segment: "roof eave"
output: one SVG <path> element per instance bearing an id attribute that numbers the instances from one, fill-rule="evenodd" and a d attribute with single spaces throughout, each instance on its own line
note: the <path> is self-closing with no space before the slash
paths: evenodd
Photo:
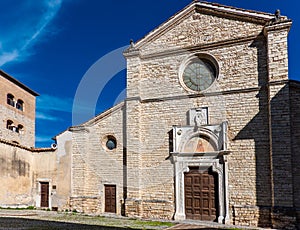
<path id="1" fill-rule="evenodd" d="M 28 92 L 34 96 L 39 96 L 39 94 L 28 87 L 13 77 L 8 74 L 2 70 L 0 70 L 0 75 L 4 77 L 5 78 L 18 86 Z"/>
<path id="2" fill-rule="evenodd" d="M 145 36 L 136 42 L 134 46 L 135 50 L 140 49 L 145 43 L 149 42 L 154 39 L 165 31 L 171 28 L 171 26 L 176 25 L 176 23 L 184 18 L 194 11 L 196 11 L 200 13 L 204 13 L 219 16 L 250 22 L 259 24 L 264 25 L 274 19 L 274 14 L 267 13 L 239 8 L 218 4 L 203 1 L 197 2 L 199 1 L 193 1 L 193 2 L 177 13 L 171 17 L 166 21 L 154 29 Z M 282 17 L 284 20 L 288 18 L 283 16 Z"/>

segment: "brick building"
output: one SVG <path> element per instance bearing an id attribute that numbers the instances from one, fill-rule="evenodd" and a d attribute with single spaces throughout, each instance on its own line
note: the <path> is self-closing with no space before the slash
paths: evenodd
<path id="1" fill-rule="evenodd" d="M 0 115 L 2 123 L 0 129 L 0 182 L 1 186 L 0 193 L 0 207 L 22 208 L 30 206 L 34 206 L 40 208 L 50 208 L 64 205 L 67 201 L 69 196 L 69 184 L 70 178 L 68 173 L 70 168 L 69 164 L 70 162 L 69 158 L 57 155 L 55 148 L 35 148 L 35 104 L 38 94 L 0 69 Z M 55 196 L 57 190 L 60 195 L 59 198 Z"/>
<path id="2" fill-rule="evenodd" d="M 0 93 L 0 115 L 2 124 L 0 130 L 0 138 L 11 141 L 15 142 L 15 143 L 33 147 L 35 144 L 35 98 L 38 94 L 17 80 L 6 73 L 0 69 L 0 84 L 1 88 Z"/>

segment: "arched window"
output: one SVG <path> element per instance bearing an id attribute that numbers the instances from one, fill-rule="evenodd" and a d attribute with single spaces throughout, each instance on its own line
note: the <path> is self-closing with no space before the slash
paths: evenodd
<path id="1" fill-rule="evenodd" d="M 16 127 L 16 132 L 19 133 L 23 133 L 23 127 L 24 129 L 23 125 L 19 124 L 17 128 Z"/>
<path id="2" fill-rule="evenodd" d="M 14 129 L 13 121 L 9 120 L 7 120 L 6 127 L 8 129 L 13 131 Z"/>
<path id="3" fill-rule="evenodd" d="M 20 99 L 18 99 L 16 104 L 16 108 L 21 111 L 23 111 L 24 107 L 24 102 Z"/>
<path id="4" fill-rule="evenodd" d="M 117 146 L 117 142 L 115 137 L 110 135 L 108 136 L 107 137 L 106 147 L 108 150 L 112 150 L 116 148 Z"/>
<path id="5" fill-rule="evenodd" d="M 10 106 L 14 106 L 15 105 L 14 100 L 14 96 L 11 94 L 7 94 L 7 104 L 12 105 Z"/>

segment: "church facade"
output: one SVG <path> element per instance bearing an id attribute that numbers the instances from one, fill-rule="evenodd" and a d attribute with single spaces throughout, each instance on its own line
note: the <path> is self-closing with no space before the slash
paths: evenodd
<path id="1" fill-rule="evenodd" d="M 299 167 L 300 159 L 297 152 L 299 144 L 299 82 L 288 80 L 288 66 L 287 39 L 292 21 L 278 12 L 274 14 L 244 10 L 212 3 L 195 1 L 124 51 L 124 55 L 127 61 L 127 97 L 125 101 L 81 125 L 72 127 L 64 133 L 57 136 L 58 148 L 68 142 L 72 146 L 67 154 L 72 157 L 70 206 L 78 211 L 99 213 L 110 212 L 124 215 L 151 218 L 182 220 L 186 219 L 207 220 L 233 224 L 282 228 L 299 224 L 300 192 L 300 174 Z"/>
<path id="2" fill-rule="evenodd" d="M 300 221 L 300 159 L 298 151 L 300 144 L 300 83 L 288 79 L 288 47 L 287 39 L 292 21 L 278 12 L 272 14 L 241 9 L 212 3 L 194 1 L 140 40 L 132 44 L 124 53 L 127 63 L 127 99 L 81 125 L 71 127 L 55 137 L 56 145 L 48 149 L 26 148 L 17 143 L 1 143 L 1 147 L 17 152 L 27 151 L 30 162 L 26 176 L 28 182 L 22 194 L 29 194 L 22 204 L 61 210 L 76 210 L 80 212 L 100 214 L 107 213 L 134 217 L 183 220 L 187 219 L 211 221 L 227 224 L 280 228 L 298 228 Z M 1 194 L 0 201 L 1 207 L 5 202 L 7 194 Z M 14 183 L 22 177 L 14 177 Z"/>

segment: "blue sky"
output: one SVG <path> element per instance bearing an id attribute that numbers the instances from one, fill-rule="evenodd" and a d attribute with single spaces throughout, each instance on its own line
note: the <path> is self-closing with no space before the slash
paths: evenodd
<path id="1" fill-rule="evenodd" d="M 112 106 L 124 97 L 125 83 L 125 69 L 116 75 L 96 93 L 97 85 L 101 84 L 102 74 L 100 70 L 92 71 L 94 63 L 105 60 L 112 62 L 112 66 L 119 65 L 121 71 L 123 63 L 114 63 L 114 53 L 109 53 L 129 44 L 130 39 L 138 40 L 191 2 L 191 0 L 162 0 L 142 1 L 132 0 L 124 1 L 118 0 L 112 1 L 90 0 L 0 0 L 0 7 L 2 11 L 0 15 L 0 26 L 1 30 L 0 39 L 0 68 L 40 94 L 37 99 L 36 122 L 36 147 L 48 147 L 53 142 L 51 138 L 72 125 L 72 107 L 75 96 L 81 90 L 81 94 L 86 93 L 86 98 L 89 99 L 89 94 L 93 91 L 96 98 L 96 108 L 92 111 L 95 115 Z M 294 21 L 289 37 L 289 75 L 291 79 L 300 80 L 300 71 L 297 67 L 297 56 L 300 52 L 299 36 L 300 30 L 300 15 L 293 1 L 287 0 L 263 0 L 257 1 L 243 0 L 216 0 L 212 2 L 248 9 L 273 13 L 279 8 L 282 15 L 286 15 Z M 94 85 L 86 85 L 82 84 L 88 72 L 89 78 L 95 81 Z M 78 107 L 83 110 L 86 106 Z"/>

